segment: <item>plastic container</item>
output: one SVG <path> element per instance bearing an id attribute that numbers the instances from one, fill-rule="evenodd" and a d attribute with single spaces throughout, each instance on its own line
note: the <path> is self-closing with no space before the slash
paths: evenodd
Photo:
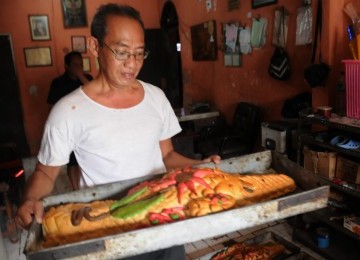
<path id="1" fill-rule="evenodd" d="M 329 230 L 326 228 L 320 227 L 316 229 L 317 237 L 317 243 L 319 248 L 325 248 L 329 247 L 329 241 L 330 243 L 329 234 Z"/>
<path id="2" fill-rule="evenodd" d="M 342 60 L 345 65 L 345 74 L 346 96 L 346 116 L 349 117 L 353 118 L 360 119 L 360 61 L 358 60 Z"/>

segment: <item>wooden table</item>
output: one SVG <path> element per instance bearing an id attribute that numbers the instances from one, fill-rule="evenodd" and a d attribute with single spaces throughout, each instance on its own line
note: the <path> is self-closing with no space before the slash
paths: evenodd
<path id="1" fill-rule="evenodd" d="M 217 110 L 211 110 L 207 112 L 199 113 L 201 112 L 195 113 L 190 113 L 190 110 L 184 109 L 179 109 L 174 111 L 182 127 L 183 131 L 177 135 L 173 139 L 173 144 L 176 151 L 183 155 L 193 158 L 197 159 L 201 159 L 198 154 L 195 153 L 194 147 L 194 143 L 199 136 L 200 131 L 203 127 L 207 125 L 212 124 L 211 119 L 215 119 L 216 117 L 220 116 L 220 112 Z"/>
<path id="2" fill-rule="evenodd" d="M 219 117 L 220 113 L 218 110 L 211 110 L 207 112 L 199 113 L 191 113 L 185 109 L 181 109 L 179 110 L 175 110 L 176 115 L 180 123 L 181 122 L 192 121 L 204 119 Z"/>

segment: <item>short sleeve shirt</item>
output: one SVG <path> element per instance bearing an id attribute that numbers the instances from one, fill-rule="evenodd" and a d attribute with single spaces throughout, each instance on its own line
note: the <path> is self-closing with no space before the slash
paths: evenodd
<path id="1" fill-rule="evenodd" d="M 124 109 L 115 109 L 106 107 L 93 101 L 79 88 L 57 102 L 52 110 L 46 123 L 40 151 L 38 155 L 39 160 L 43 165 L 56 166 L 65 165 L 69 159 L 69 154 L 74 151 L 82 172 L 82 186 L 89 186 L 130 179 L 165 172 L 165 168 L 162 158 L 159 142 L 170 138 L 180 132 L 181 128 L 173 110 L 163 91 L 156 87 L 140 81 L 144 89 L 144 98 L 138 105 Z"/>

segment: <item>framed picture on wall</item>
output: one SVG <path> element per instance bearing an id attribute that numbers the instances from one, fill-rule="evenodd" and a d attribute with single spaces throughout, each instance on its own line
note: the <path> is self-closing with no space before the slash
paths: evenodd
<path id="1" fill-rule="evenodd" d="M 73 36 L 71 37 L 72 49 L 73 51 L 77 51 L 81 53 L 86 53 L 86 37 L 84 36 Z"/>
<path id="2" fill-rule="evenodd" d="M 252 8 L 254 9 L 268 5 L 275 4 L 277 3 L 277 0 L 252 0 Z"/>
<path id="3" fill-rule="evenodd" d="M 36 47 L 34 48 L 24 48 L 25 62 L 27 67 L 33 67 L 50 66 L 52 65 L 51 48 L 49 47 Z"/>
<path id="4" fill-rule="evenodd" d="M 216 20 L 211 20 L 200 24 L 191 26 L 191 36 L 192 52 L 192 56 L 194 61 L 215 60 L 217 59 L 217 48 L 216 25 Z"/>
<path id="5" fill-rule="evenodd" d="M 90 62 L 90 58 L 88 57 L 84 57 L 83 60 L 83 68 L 85 72 L 90 72 L 91 68 Z"/>
<path id="6" fill-rule="evenodd" d="M 61 0 L 61 5 L 63 16 L 63 20 L 64 26 L 65 28 L 86 27 L 87 25 L 87 16 L 86 11 L 85 0 Z"/>
<path id="7" fill-rule="evenodd" d="M 31 39 L 34 41 L 40 41 L 49 40 L 51 39 L 50 34 L 50 32 L 48 20 L 48 16 L 46 15 L 29 15 L 29 20 Z"/>

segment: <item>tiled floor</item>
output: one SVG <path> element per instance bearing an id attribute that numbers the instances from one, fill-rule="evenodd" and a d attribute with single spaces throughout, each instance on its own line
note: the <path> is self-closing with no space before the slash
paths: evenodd
<path id="1" fill-rule="evenodd" d="M 8 260 L 25 260 L 26 258 L 23 251 L 27 237 L 27 230 L 18 230 L 19 236 L 19 241 L 16 243 L 12 243 L 8 238 L 3 238 L 3 242 L 5 246 Z M 71 187 L 70 183 L 66 174 L 66 170 L 64 167 L 56 182 L 53 192 L 53 194 L 57 194 L 71 191 Z M 25 160 L 24 159 L 23 164 L 25 169 L 26 177 L 32 173 L 34 168 L 35 168 L 36 158 L 29 158 Z M 2 258 L 0 260 L 7 260 Z"/>
<path id="2" fill-rule="evenodd" d="M 26 260 L 26 258 L 24 254 L 23 253 L 23 248 L 24 248 L 27 237 L 27 232 L 24 230 L 20 230 L 19 233 L 19 241 L 16 243 L 12 243 L 9 239 L 5 238 L 4 239 L 4 243 L 6 250 L 8 260 Z"/>

